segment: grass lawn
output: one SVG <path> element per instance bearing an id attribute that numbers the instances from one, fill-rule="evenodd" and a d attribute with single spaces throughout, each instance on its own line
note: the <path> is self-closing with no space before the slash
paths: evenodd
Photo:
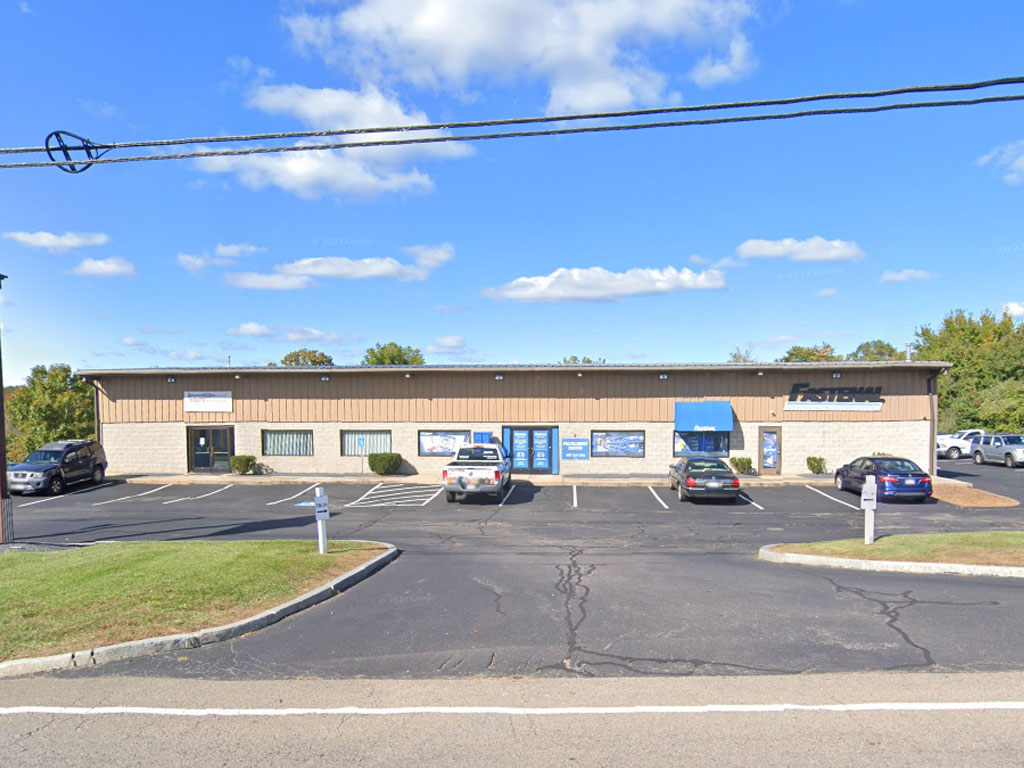
<path id="1" fill-rule="evenodd" d="M 886 536 L 865 547 L 862 539 L 855 539 L 799 544 L 787 544 L 775 549 L 780 552 L 874 560 L 953 563 L 977 565 L 995 565 L 1024 567 L 1024 532 L 991 532 L 985 532 Z"/>
<path id="2" fill-rule="evenodd" d="M 0 555 L 0 661 L 86 649 L 132 640 L 198 630 L 249 617 L 304 593 L 381 554 L 380 546 L 361 542 L 329 542 L 327 555 L 318 555 L 315 541 L 241 541 L 237 542 L 146 542 L 105 544 L 46 553 L 8 553 Z"/>

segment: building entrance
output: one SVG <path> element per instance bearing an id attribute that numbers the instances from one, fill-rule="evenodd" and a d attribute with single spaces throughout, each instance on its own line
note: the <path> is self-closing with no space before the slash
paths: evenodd
<path id="1" fill-rule="evenodd" d="M 532 474 L 557 474 L 557 461 L 555 444 L 557 440 L 557 429 L 549 426 L 516 426 L 503 428 L 503 441 L 512 458 L 512 468 L 514 472 L 524 472 Z"/>
<path id="2" fill-rule="evenodd" d="M 188 453 L 188 466 L 189 472 L 230 472 L 230 458 L 234 453 L 234 441 L 233 426 L 223 427 L 187 427 Z"/>

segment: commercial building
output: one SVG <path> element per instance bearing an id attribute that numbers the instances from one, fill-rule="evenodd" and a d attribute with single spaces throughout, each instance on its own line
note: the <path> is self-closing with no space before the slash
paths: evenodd
<path id="1" fill-rule="evenodd" d="M 517 475 L 662 475 L 677 457 L 696 453 L 750 458 L 760 474 L 806 474 L 808 456 L 823 456 L 830 470 L 856 457 L 881 452 L 905 456 L 934 472 L 936 408 L 935 379 L 950 364 L 931 362 L 874 362 L 866 363 L 769 363 L 665 365 L 525 365 L 87 370 L 77 374 L 95 385 L 98 435 L 105 446 L 112 473 L 172 473 L 229 471 L 228 458 L 235 454 L 253 454 L 265 471 L 327 475 L 368 472 L 364 457 L 375 452 L 400 452 L 404 472 L 437 476 L 460 442 L 499 440 L 511 450 Z"/>

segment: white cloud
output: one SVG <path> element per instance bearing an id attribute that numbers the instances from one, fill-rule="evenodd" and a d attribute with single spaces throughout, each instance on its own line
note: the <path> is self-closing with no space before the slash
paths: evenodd
<path id="1" fill-rule="evenodd" d="M 463 94 L 482 78 L 505 82 L 524 76 L 548 86 L 548 113 L 625 108 L 641 104 L 663 104 L 678 97 L 666 91 L 669 78 L 644 60 L 649 44 L 685 42 L 699 51 L 729 49 L 723 61 L 708 60 L 697 65 L 692 76 L 707 83 L 740 77 L 754 67 L 754 59 L 741 27 L 756 15 L 752 0 L 463 0 L 361 0 L 339 11 L 318 15 L 302 13 L 284 19 L 295 45 L 302 51 L 319 53 L 328 62 L 355 71 L 370 83 L 396 79 L 424 89 L 445 89 Z"/>
<path id="2" fill-rule="evenodd" d="M 201 170 L 212 173 L 235 173 L 243 184 L 255 190 L 274 185 L 307 199 L 315 199 L 327 194 L 342 194 L 358 197 L 369 197 L 385 193 L 430 191 L 434 186 L 429 176 L 414 168 L 403 167 L 421 157 L 460 157 L 473 153 L 468 145 L 440 143 L 427 145 L 306 151 L 233 157 L 205 158 L 198 161 Z M 291 116 L 314 130 L 339 130 L 349 128 L 404 126 L 429 123 L 429 117 L 421 111 L 404 109 L 400 103 L 373 86 L 366 86 L 360 91 L 323 88 L 317 89 L 295 84 L 256 86 L 249 97 L 248 105 L 269 114 Z M 381 140 L 398 137 L 393 132 L 296 142 L 296 146 L 313 146 L 324 143 Z M 417 132 L 416 137 L 441 136 L 441 131 Z"/>
<path id="3" fill-rule="evenodd" d="M 345 334 L 305 327 L 303 328 L 289 328 L 285 334 L 286 341 L 295 342 L 314 341 L 324 343 L 334 343 L 342 341 L 346 338 Z"/>
<path id="4" fill-rule="evenodd" d="M 723 83 L 734 82 L 741 79 L 754 70 L 758 64 L 749 43 L 742 34 L 736 34 L 731 41 L 727 58 L 717 59 L 708 54 L 694 67 L 690 74 L 691 79 L 698 85 L 702 87 L 709 87 Z"/>
<path id="5" fill-rule="evenodd" d="M 220 244 L 218 243 L 215 248 L 215 252 L 216 256 L 231 260 L 236 259 L 242 256 L 266 251 L 266 248 L 245 243 L 231 244 Z"/>
<path id="6" fill-rule="evenodd" d="M 298 275 L 270 274 L 263 274 L 248 272 L 242 273 L 226 273 L 225 279 L 228 284 L 235 287 L 257 290 L 293 290 L 304 289 L 312 286 L 313 282 L 309 277 Z"/>
<path id="7" fill-rule="evenodd" d="M 178 264 L 188 271 L 194 273 L 202 270 L 208 264 L 208 258 L 204 255 L 199 256 L 183 253 L 178 253 L 177 258 Z"/>
<path id="8" fill-rule="evenodd" d="M 499 300 L 534 301 L 614 301 L 627 296 L 662 294 L 683 290 L 725 288 L 724 275 L 717 270 L 711 269 L 696 273 L 687 268 L 680 270 L 668 266 L 664 269 L 636 268 L 618 274 L 600 267 L 586 268 L 560 268 L 546 276 L 521 277 L 503 286 L 485 289 L 483 295 Z"/>
<path id="9" fill-rule="evenodd" d="M 118 257 L 112 257 L 106 259 L 98 260 L 86 258 L 73 270 L 73 274 L 82 276 L 105 277 L 136 276 L 135 268 L 130 262 Z"/>
<path id="10" fill-rule="evenodd" d="M 898 272 L 892 271 L 885 271 L 880 278 L 880 282 L 885 283 L 892 283 L 927 280 L 935 276 L 935 275 L 926 271 L 917 269 L 905 269 Z"/>
<path id="11" fill-rule="evenodd" d="M 29 247 L 46 249 L 53 253 L 65 252 L 77 248 L 83 247 L 104 245 L 110 242 L 110 237 L 102 233 L 85 233 L 69 232 L 59 235 L 44 231 L 32 232 L 4 232 L 3 237 Z"/>
<path id="12" fill-rule="evenodd" d="M 273 335 L 273 331 L 268 327 L 256 322 L 244 322 L 236 327 L 227 329 L 227 334 L 231 336 L 248 337 L 264 337 Z"/>
<path id="13" fill-rule="evenodd" d="M 350 259 L 346 257 L 315 257 L 275 266 L 275 271 L 287 275 L 300 275 L 312 277 L 323 277 L 354 280 L 383 277 L 404 281 L 423 280 L 436 268 L 454 257 L 454 249 L 451 244 L 446 243 L 438 246 L 419 245 L 402 249 L 413 257 L 413 264 L 404 264 L 391 257 L 374 257 L 359 259 Z"/>
<path id="14" fill-rule="evenodd" d="M 828 262 L 861 260 L 865 255 L 855 241 L 827 240 L 820 236 L 815 236 L 802 241 L 791 238 L 776 240 L 751 239 L 744 242 L 737 249 L 737 253 L 742 259 L 759 258 L 788 258 L 795 261 L 805 261 Z"/>
<path id="15" fill-rule="evenodd" d="M 457 358 L 465 362 L 481 361 L 483 357 L 474 351 L 467 348 L 463 337 L 459 335 L 450 336 L 440 337 L 435 339 L 434 343 L 427 348 L 426 353 L 445 357 Z"/>
<path id="16" fill-rule="evenodd" d="M 830 297 L 835 295 L 838 293 L 837 289 L 831 288 L 825 288 L 818 291 L 814 296 L 818 298 Z"/>
<path id="17" fill-rule="evenodd" d="M 991 162 L 1007 171 L 1002 179 L 1009 184 L 1017 185 L 1024 181 L 1024 140 L 997 146 L 984 156 L 978 159 L 978 165 L 985 165 Z"/>
<path id="18" fill-rule="evenodd" d="M 1003 306 L 1004 313 L 1008 313 L 1013 317 L 1024 317 L 1024 303 L 1020 302 L 1009 302 Z"/>
<path id="19" fill-rule="evenodd" d="M 696 254 L 689 256 L 689 262 L 695 265 L 704 265 L 709 263 L 709 259 Z"/>
<path id="20" fill-rule="evenodd" d="M 135 337 L 124 337 L 120 342 L 122 345 L 135 347 L 144 345 L 143 341 Z"/>

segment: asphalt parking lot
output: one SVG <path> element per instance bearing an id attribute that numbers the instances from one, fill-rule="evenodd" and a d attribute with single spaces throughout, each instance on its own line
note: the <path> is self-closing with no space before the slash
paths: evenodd
<path id="1" fill-rule="evenodd" d="M 971 483 L 974 487 L 1013 498 L 1020 502 L 1024 502 L 1024 467 L 1010 468 L 995 464 L 977 465 L 968 457 L 955 460 L 947 460 L 941 459 L 937 461 L 937 472 L 938 476 Z"/>
<path id="2" fill-rule="evenodd" d="M 749 488 L 739 504 L 679 503 L 667 487 L 517 487 L 500 502 L 490 497 L 449 504 L 435 487 L 390 483 L 325 484 L 331 503 L 330 538 L 372 538 L 396 544 L 403 553 L 392 565 L 342 595 L 253 635 L 212 646 L 59 674 L 117 674 L 249 679 L 272 677 L 356 677 L 692 675 L 740 675 L 875 670 L 999 670 L 1024 668 L 1024 590 L 1013 580 L 843 572 L 758 562 L 756 550 L 765 543 L 859 537 L 862 523 L 855 494 L 800 486 Z M 52 544 L 149 539 L 306 538 L 315 542 L 311 485 L 224 486 L 113 483 L 58 497 L 19 497 L 15 502 L 16 538 Z M 881 504 L 877 517 L 878 533 L 1020 528 L 1020 508 L 969 510 L 935 502 Z"/>

